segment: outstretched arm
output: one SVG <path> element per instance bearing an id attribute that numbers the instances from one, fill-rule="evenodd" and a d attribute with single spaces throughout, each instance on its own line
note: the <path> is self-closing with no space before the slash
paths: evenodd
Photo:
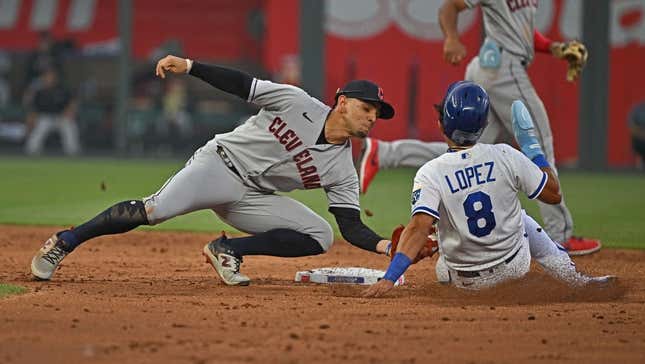
<path id="1" fill-rule="evenodd" d="M 331 207 L 329 210 L 335 217 L 343 238 L 353 245 L 365 250 L 385 254 L 389 241 L 381 237 L 363 223 L 360 217 L 360 211 L 351 208 Z"/>
<path id="2" fill-rule="evenodd" d="M 537 198 L 541 201 L 550 204 L 557 204 L 561 202 L 561 196 L 558 177 L 547 161 L 541 146 L 535 133 L 533 121 L 530 113 L 522 101 L 517 100 L 512 103 L 511 109 L 512 113 L 512 126 L 515 137 L 523 154 L 544 172 L 548 178 L 545 184 Z"/>
<path id="3" fill-rule="evenodd" d="M 554 42 L 550 39 L 541 33 L 536 29 L 534 31 L 534 47 L 535 51 L 545 53 L 552 53 L 551 46 L 556 42 Z"/>
<path id="4" fill-rule="evenodd" d="M 238 70 L 214 65 L 210 65 L 170 55 L 168 55 L 158 62 L 156 68 L 156 75 L 164 79 L 166 71 L 179 74 L 187 73 L 203 80 L 216 88 L 231 94 L 236 95 L 244 100 L 248 99 L 253 78 L 249 75 Z"/>
<path id="5" fill-rule="evenodd" d="M 436 217 L 423 213 L 416 213 L 412 218 L 401 235 L 401 244 L 384 277 L 380 281 L 373 285 L 363 292 L 363 297 L 379 297 L 386 293 L 394 287 L 394 283 L 405 271 L 410 266 L 417 255 L 426 244 L 428 235 L 432 232 L 432 227 Z"/>
<path id="6" fill-rule="evenodd" d="M 439 10 L 439 22 L 445 38 L 443 50 L 444 54 L 444 59 L 448 62 L 454 65 L 458 64 L 466 57 L 466 48 L 460 41 L 457 27 L 458 13 L 462 11 L 467 7 L 464 0 L 445 0 L 440 9 Z"/>

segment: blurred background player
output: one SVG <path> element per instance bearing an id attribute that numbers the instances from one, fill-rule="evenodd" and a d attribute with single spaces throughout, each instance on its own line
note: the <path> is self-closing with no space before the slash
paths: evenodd
<path id="1" fill-rule="evenodd" d="M 80 151 L 80 141 L 78 127 L 76 121 L 76 103 L 71 92 L 61 80 L 59 72 L 54 68 L 48 68 L 42 73 L 37 81 L 33 82 L 25 96 L 25 102 L 30 113 L 27 120 L 34 125 L 28 125 L 31 130 L 26 141 L 25 150 L 28 155 L 36 155 L 41 154 L 48 135 L 53 131 L 58 131 L 61 137 L 64 154 L 77 155 Z"/>
<path id="2" fill-rule="evenodd" d="M 379 296 L 389 291 L 425 245 L 428 236 L 433 230 L 433 224 L 437 220 L 440 256 L 436 266 L 439 282 L 453 285 L 459 288 L 475 290 L 492 287 L 502 282 L 523 277 L 529 271 L 531 257 L 535 258 L 547 273 L 575 287 L 591 284 L 607 284 L 614 280 L 613 276 L 591 277 L 578 273 L 574 264 L 563 248 L 551 240 L 538 224 L 522 210 L 517 192 L 522 191 L 531 199 L 537 198 L 545 203 L 556 204 L 561 200 L 559 183 L 536 139 L 530 114 L 521 101 L 514 102 L 512 106 L 513 127 L 522 153 L 506 144 L 486 144 L 477 142 L 486 127 L 489 109 L 489 99 L 483 88 L 471 81 L 460 81 L 450 86 L 442 103 L 437 108 L 439 112 L 439 126 L 449 147 L 448 152 L 426 163 L 416 174 L 412 194 L 412 217 L 402 234 L 399 247 L 383 279 L 365 291 L 364 296 Z"/>
<path id="3" fill-rule="evenodd" d="M 535 16 L 538 1 L 474 0 L 445 0 L 439 12 L 439 20 L 444 36 L 444 58 L 449 64 L 457 65 L 466 57 L 466 47 L 460 42 L 457 30 L 458 13 L 478 5 L 482 8 L 486 38 L 478 55 L 472 59 L 467 68 L 465 79 L 474 81 L 484 87 L 490 97 L 491 112 L 488 125 L 480 140 L 485 143 L 503 142 L 513 144 L 510 107 L 513 100 L 523 100 L 535 124 L 536 135 L 547 160 L 557 174 L 551 129 L 546 111 L 529 78 L 526 69 L 533 59 L 535 51 L 550 53 L 562 59 L 564 43 L 553 42 L 535 29 Z M 427 143 L 416 140 L 386 142 L 367 139 L 357 165 L 361 189 L 365 194 L 379 168 L 408 167 L 417 167 L 443 153 L 447 149 L 444 143 Z M 591 254 L 601 248 L 600 240 L 573 236 L 573 220 L 565 202 L 553 205 L 538 202 L 545 229 L 553 240 L 561 243 L 571 255 Z M 576 69 L 577 73 L 571 71 L 566 75 L 570 82 L 574 80 L 582 69 Z"/>

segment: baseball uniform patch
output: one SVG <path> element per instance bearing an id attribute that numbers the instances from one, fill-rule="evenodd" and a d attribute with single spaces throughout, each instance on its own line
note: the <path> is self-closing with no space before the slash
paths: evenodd
<path id="1" fill-rule="evenodd" d="M 419 199 L 421 195 L 421 190 L 420 188 L 415 190 L 412 193 L 411 204 L 414 205 L 416 204 Z"/>

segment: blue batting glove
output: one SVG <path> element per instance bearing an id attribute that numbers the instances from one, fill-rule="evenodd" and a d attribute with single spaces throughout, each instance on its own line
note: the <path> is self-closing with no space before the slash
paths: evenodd
<path id="1" fill-rule="evenodd" d="M 540 155 L 545 155 L 535 134 L 533 121 L 530 114 L 524 104 L 519 100 L 515 100 L 512 105 L 512 126 L 515 137 L 523 153 L 531 160 Z"/>

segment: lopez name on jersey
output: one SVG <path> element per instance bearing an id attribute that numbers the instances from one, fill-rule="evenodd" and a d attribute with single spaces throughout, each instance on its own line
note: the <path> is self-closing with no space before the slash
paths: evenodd
<path id="1" fill-rule="evenodd" d="M 475 184 L 480 185 L 496 181 L 495 177 L 493 177 L 494 164 L 493 160 L 482 164 L 467 167 L 456 171 L 451 175 L 444 175 L 445 180 L 450 190 L 453 194 L 459 191 L 467 189 L 471 187 Z"/>

